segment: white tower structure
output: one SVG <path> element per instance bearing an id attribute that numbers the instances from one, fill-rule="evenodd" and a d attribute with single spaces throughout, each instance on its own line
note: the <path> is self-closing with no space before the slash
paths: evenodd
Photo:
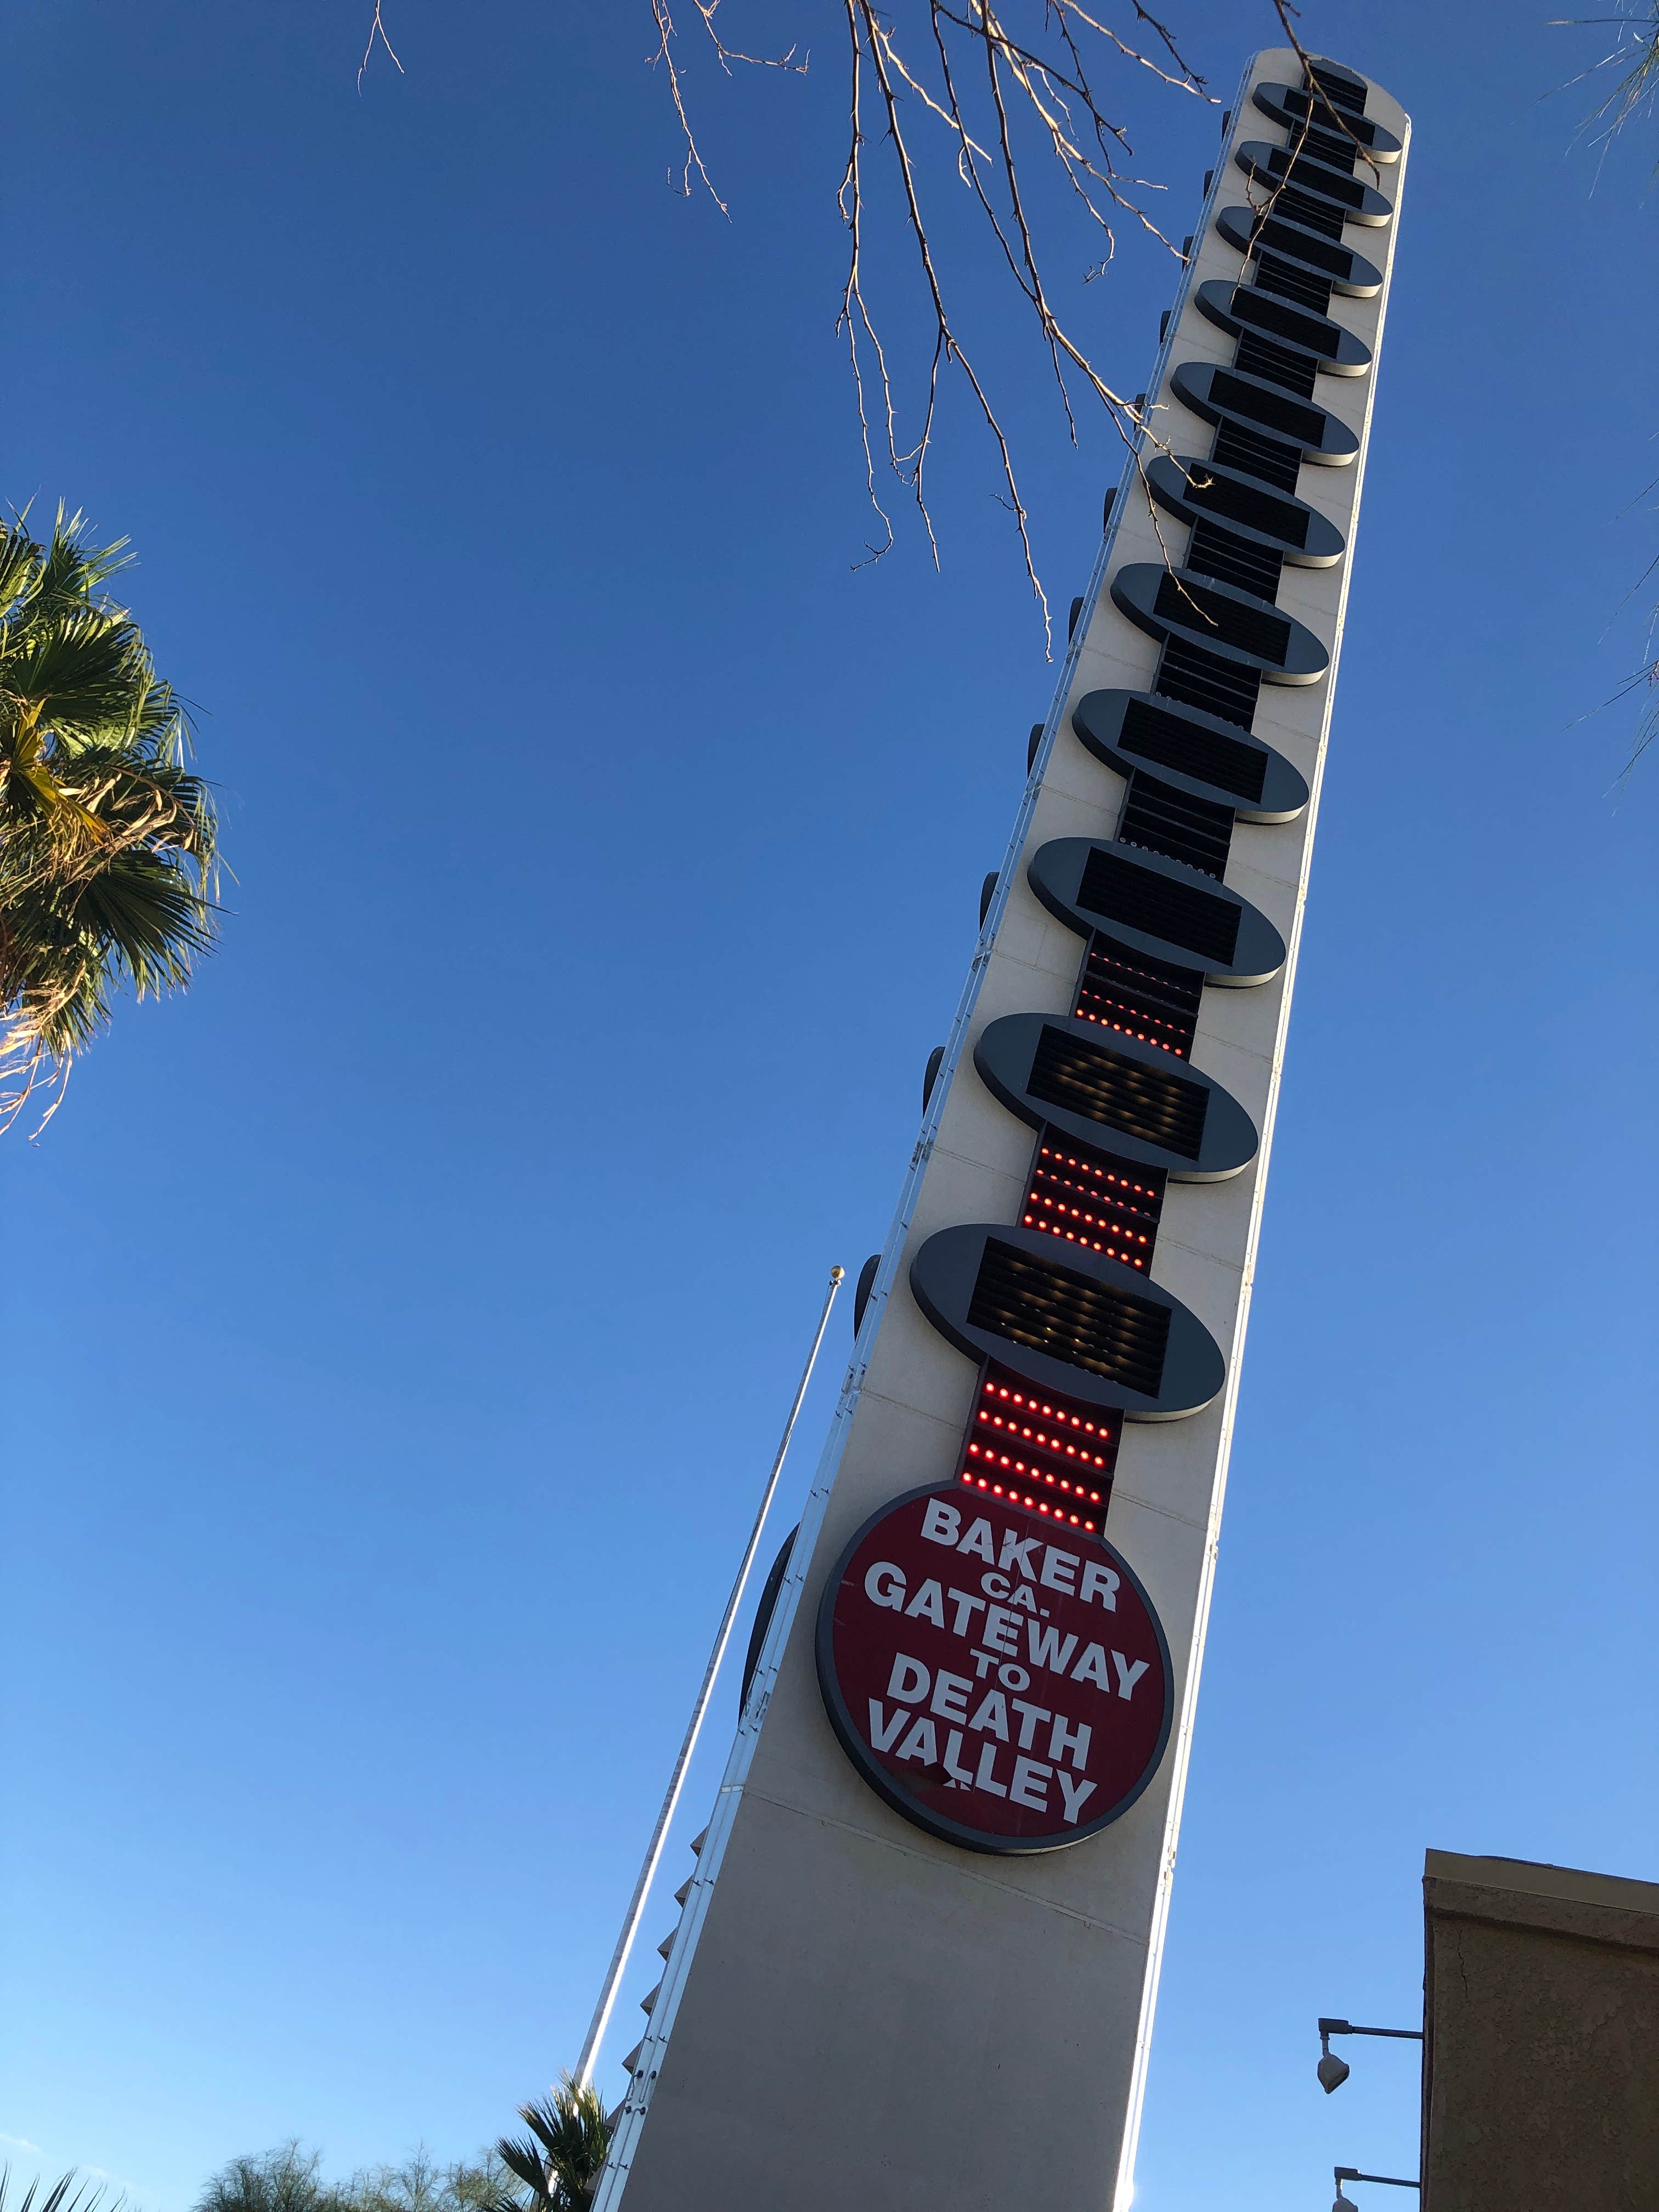
<path id="1" fill-rule="evenodd" d="M 738 1735 L 630 2072 L 598 2212 L 1124 2211 L 1131 2185 L 1267 1165 L 1315 827 L 1409 125 L 1396 101 L 1350 70 L 1279 49 L 1255 58 L 1231 114 L 1148 398 L 1151 429 L 1118 488 L 1048 722 L 1033 732 L 1027 785 L 948 1042 L 929 1064 L 921 1127 L 885 1249 L 866 1272 L 851 1365 L 802 1523 L 771 1584 Z"/>

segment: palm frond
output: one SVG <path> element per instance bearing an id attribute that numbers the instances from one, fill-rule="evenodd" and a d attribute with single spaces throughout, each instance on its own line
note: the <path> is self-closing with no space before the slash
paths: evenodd
<path id="1" fill-rule="evenodd" d="M 495 2154 L 514 2176 L 532 2192 L 532 2197 L 538 2200 L 548 2196 L 548 2179 L 541 2154 L 533 2142 L 502 2136 L 495 2145 Z"/>
<path id="2" fill-rule="evenodd" d="M 170 685 L 157 677 L 149 649 L 129 611 L 111 602 L 103 587 L 130 560 L 125 540 L 96 546 L 82 516 L 59 509 L 46 544 L 33 539 L 23 515 L 0 527 L 0 1128 L 7 1127 L 47 1061 L 58 1073 L 108 1024 L 113 994 L 125 987 L 140 999 L 185 987 L 216 935 L 216 817 L 210 790 L 185 764 L 191 750 L 189 714 Z"/>
<path id="3" fill-rule="evenodd" d="M 125 2191 L 112 2193 L 105 2183 L 82 2180 L 76 2169 L 71 2169 L 47 2186 L 40 2177 L 32 2179 L 14 2205 L 10 2201 L 12 2195 L 10 2169 L 0 2166 L 0 2212 L 93 2212 L 100 2205 L 106 2212 L 116 2212 L 125 2202 Z"/>

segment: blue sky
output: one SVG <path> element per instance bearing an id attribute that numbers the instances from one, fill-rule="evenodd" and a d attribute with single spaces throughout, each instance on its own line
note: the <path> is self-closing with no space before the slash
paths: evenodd
<path id="1" fill-rule="evenodd" d="M 958 397 L 946 408 L 935 482 L 942 569 L 909 524 L 876 568 L 836 334 L 842 133 L 834 14 L 806 4 L 755 14 L 814 50 L 807 78 L 690 80 L 731 222 L 664 188 L 678 154 L 647 10 L 397 0 L 387 14 L 406 75 L 378 58 L 355 87 L 368 7 L 178 0 L 166 9 L 16 0 L 3 33 L 10 90 L 5 495 L 80 505 L 142 556 L 130 592 L 171 678 L 203 708 L 202 757 L 223 788 L 234 911 L 221 952 L 185 1001 L 127 1011 L 39 1146 L 0 1150 L 7 1268 L 3 2025 L 0 2124 L 21 2167 L 102 2169 L 169 2212 L 228 2156 L 296 2134 L 334 2170 L 400 2154 L 471 2153 L 574 2058 L 831 1261 L 855 1267 L 880 1241 L 1053 676 L 1011 544 L 992 461 Z M 1628 710 L 1584 720 L 1638 652 L 1640 603 L 1620 612 L 1650 554 L 1656 210 L 1650 133 L 1595 155 L 1571 143 L 1583 95 L 1539 96 L 1593 57 L 1599 32 L 1548 29 L 1540 8 L 1309 0 L 1309 43 L 1372 72 L 1416 117 L 1415 140 L 1271 1191 L 1141 2158 L 1140 2206 L 1182 2212 L 1323 2203 L 1332 2162 L 1411 2171 L 1417 2119 L 1409 2056 L 1371 2048 L 1338 2099 L 1317 2090 L 1318 2012 L 1408 2022 L 1418 2004 L 1424 1846 L 1496 1851 L 1653 1877 L 1651 1352 L 1656 763 L 1618 790 Z M 1119 468 L 1098 425 L 1066 442 L 1040 356 L 971 264 L 957 264 L 1022 461 L 1039 554 L 1063 618 Z M 1168 259 L 1129 244 L 1098 283 L 1079 236 L 1056 282 L 1108 374 L 1133 391 L 1151 369 Z M 1213 111 L 1114 86 L 1189 228 L 1216 141 Z M 1277 40 L 1269 8 L 1182 0 L 1180 28 L 1224 100 L 1246 53 Z M 848 1344 L 838 1319 L 782 1507 L 797 1500 Z M 697 1768 L 666 1887 L 705 1815 L 735 1692 Z"/>

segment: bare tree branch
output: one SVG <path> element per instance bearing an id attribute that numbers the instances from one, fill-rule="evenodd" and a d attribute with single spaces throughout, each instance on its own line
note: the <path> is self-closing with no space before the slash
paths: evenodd
<path id="1" fill-rule="evenodd" d="M 356 85 L 360 94 L 363 78 L 377 39 L 383 46 L 400 74 L 405 73 L 402 63 L 390 42 L 382 19 L 380 0 L 374 0 L 373 17 L 363 55 L 357 71 Z"/>
<path id="2" fill-rule="evenodd" d="M 936 566 L 939 550 L 927 499 L 927 466 L 947 380 L 960 377 L 994 451 L 999 500 L 1014 523 L 1024 567 L 1050 639 L 1049 614 L 1008 434 L 957 311 L 940 249 L 955 228 L 938 224 L 937 187 L 946 178 L 963 185 L 1042 339 L 1072 441 L 1079 439 L 1079 397 L 1103 410 L 1127 447 L 1169 450 L 1138 402 L 1116 391 L 1063 313 L 1048 270 L 1065 245 L 1046 186 L 1054 164 L 1080 220 L 1105 240 L 1105 256 L 1069 279 L 1088 283 L 1114 259 L 1121 225 L 1177 260 L 1182 254 L 1152 214 L 1149 197 L 1164 188 L 1137 170 L 1126 122 L 1109 111 L 1102 70 L 1131 69 L 1119 84 L 1217 104 L 1172 30 L 1139 0 L 841 0 L 847 33 L 848 152 L 836 196 L 848 250 L 836 328 L 846 337 L 870 504 L 881 528 L 857 566 L 880 560 L 895 544 L 894 525 L 878 488 L 878 457 L 913 499 Z M 919 349 L 890 344 L 872 295 L 869 255 L 872 215 L 891 209 L 909 246 L 929 333 Z M 694 125 L 684 53 L 670 0 L 649 0 L 657 46 L 648 60 L 664 70 L 685 155 L 672 189 L 689 198 L 695 179 L 728 219 Z M 729 76 L 737 64 L 804 74 L 794 47 L 773 56 L 726 44 L 718 21 L 722 0 L 692 0 L 714 63 Z M 1297 55 L 1291 0 L 1272 3 Z M 390 51 L 377 1 L 365 64 L 378 35 Z M 1282 186 L 1276 181 L 1265 198 L 1253 191 L 1250 204 L 1265 212 Z M 939 163 L 928 138 L 943 131 L 950 159 Z M 915 374 L 918 388 L 902 407 L 899 387 Z M 872 167 L 868 149 L 878 143 L 889 155 Z"/>

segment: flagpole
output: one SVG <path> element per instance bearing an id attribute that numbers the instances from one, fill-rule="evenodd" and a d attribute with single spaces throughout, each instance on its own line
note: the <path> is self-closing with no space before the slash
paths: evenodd
<path id="1" fill-rule="evenodd" d="M 649 1843 L 631 1900 L 580 2057 L 575 2075 L 579 2087 L 586 2088 L 591 2081 L 671 1825 L 767 1520 L 789 1445 L 825 1334 L 835 1298 L 846 1277 L 843 1267 L 832 1267 L 823 1305 L 742 1560 L 719 1627 L 689 1724 Z"/>

